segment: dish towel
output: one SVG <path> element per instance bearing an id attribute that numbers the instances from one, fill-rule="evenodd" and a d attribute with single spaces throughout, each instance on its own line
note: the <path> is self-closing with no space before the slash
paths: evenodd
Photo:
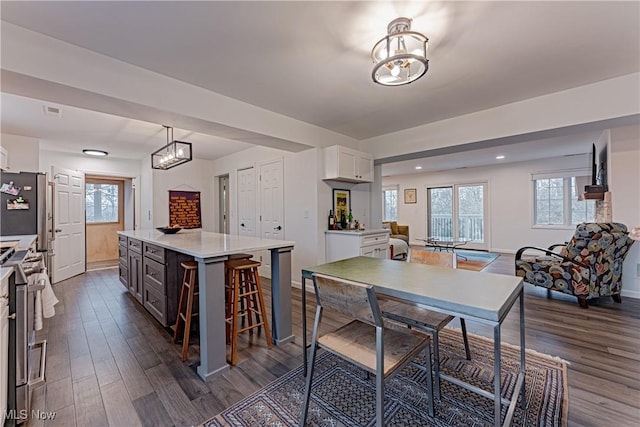
<path id="1" fill-rule="evenodd" d="M 55 310 L 54 306 L 59 302 L 52 288 L 46 268 L 44 268 L 42 272 L 38 275 L 37 282 L 42 283 L 41 281 L 44 281 L 44 288 L 42 291 L 41 305 L 42 313 L 43 317 L 48 318 L 55 316 Z"/>

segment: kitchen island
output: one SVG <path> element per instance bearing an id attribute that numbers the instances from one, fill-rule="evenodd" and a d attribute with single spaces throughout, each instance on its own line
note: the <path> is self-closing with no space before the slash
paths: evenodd
<path id="1" fill-rule="evenodd" d="M 183 254 L 193 256 L 198 263 L 199 299 L 200 353 L 200 364 L 197 369 L 197 373 L 202 379 L 206 380 L 229 369 L 226 359 L 225 314 L 225 298 L 224 287 L 225 283 L 224 262 L 230 255 L 261 250 L 270 250 L 272 298 L 272 336 L 275 343 L 280 345 L 293 341 L 291 305 L 291 253 L 295 243 L 291 241 L 276 240 L 208 232 L 183 230 L 175 234 L 163 234 L 155 230 L 136 230 L 134 231 L 118 231 L 119 235 L 151 244 Z"/>

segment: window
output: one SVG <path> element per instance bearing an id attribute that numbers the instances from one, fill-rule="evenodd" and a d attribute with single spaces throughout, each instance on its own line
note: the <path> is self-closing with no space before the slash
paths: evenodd
<path id="1" fill-rule="evenodd" d="M 398 192 L 398 187 L 391 187 L 383 189 L 383 221 L 397 221 Z"/>
<path id="2" fill-rule="evenodd" d="M 595 220 L 595 200 L 581 200 L 583 182 L 590 182 L 589 176 L 584 175 L 575 176 L 543 177 L 534 177 L 534 225 L 541 226 L 570 226 Z"/>
<path id="3" fill-rule="evenodd" d="M 92 183 L 86 183 L 86 223 L 119 222 L 118 214 L 119 212 L 118 205 L 118 194 L 119 188 L 118 184 Z"/>

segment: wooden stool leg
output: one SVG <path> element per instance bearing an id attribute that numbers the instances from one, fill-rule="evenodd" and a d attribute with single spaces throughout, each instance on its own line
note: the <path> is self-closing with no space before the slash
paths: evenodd
<path id="1" fill-rule="evenodd" d="M 184 323 L 180 315 L 184 309 L 185 299 L 187 296 L 185 292 L 185 282 L 186 278 L 187 270 L 185 270 L 185 277 L 183 278 L 183 282 L 181 288 L 179 303 L 178 308 L 178 315 L 176 321 L 174 334 L 173 339 L 173 343 L 176 343 L 178 338 L 180 329 L 181 327 L 181 323 Z"/>
<path id="2" fill-rule="evenodd" d="M 257 273 L 257 268 L 252 268 L 256 280 L 256 284 L 258 291 L 258 297 L 260 305 L 260 310 L 262 319 L 262 323 L 264 323 L 265 333 L 268 347 L 272 348 L 273 344 L 272 343 L 270 331 L 267 318 L 263 295 L 259 276 Z"/>
<path id="3" fill-rule="evenodd" d="M 182 361 L 186 361 L 188 357 L 188 350 L 190 334 L 193 309 L 193 304 L 195 288 L 195 283 L 194 270 L 189 270 L 189 288 L 187 300 L 187 310 L 185 315 L 186 319 L 184 332 L 183 336 L 182 357 Z"/>
<path id="4" fill-rule="evenodd" d="M 231 365 L 236 365 L 237 361 L 237 348 L 238 326 L 238 313 L 240 298 L 240 271 L 236 269 L 234 276 L 233 307 L 233 312 L 231 322 L 232 335 L 231 340 Z"/>

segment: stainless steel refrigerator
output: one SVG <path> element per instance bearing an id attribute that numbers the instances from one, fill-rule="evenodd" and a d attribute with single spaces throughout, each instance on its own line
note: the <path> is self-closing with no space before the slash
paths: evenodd
<path id="1" fill-rule="evenodd" d="M 45 251 L 49 250 L 49 241 L 51 218 L 52 212 L 48 211 L 47 201 L 51 199 L 47 175 L 43 173 L 24 172 L 12 173 L 2 171 L 0 175 L 0 236 L 25 235 L 37 235 L 37 251 Z"/>

